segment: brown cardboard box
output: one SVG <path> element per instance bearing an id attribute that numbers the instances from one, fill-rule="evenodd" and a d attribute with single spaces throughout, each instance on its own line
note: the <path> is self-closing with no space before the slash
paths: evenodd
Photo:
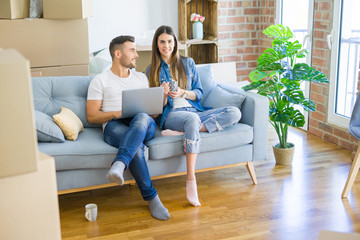
<path id="1" fill-rule="evenodd" d="M 360 240 L 360 235 L 356 233 L 345 233 L 330 231 L 324 230 L 320 232 L 318 240 Z"/>
<path id="2" fill-rule="evenodd" d="M 91 16 L 92 16 L 92 0 L 43 0 L 43 8 L 44 18 L 49 19 L 80 19 L 87 18 Z"/>
<path id="3" fill-rule="evenodd" d="M 0 18 L 10 19 L 23 18 L 27 18 L 29 17 L 30 7 L 30 0 L 0 0 Z"/>
<path id="4" fill-rule="evenodd" d="M 58 76 L 88 76 L 89 74 L 89 66 L 87 65 L 70 65 L 66 66 L 59 66 L 40 68 L 31 68 L 31 76 L 33 77 L 37 77 Z"/>
<path id="5" fill-rule="evenodd" d="M 37 67 L 56 66 L 80 64 L 89 64 L 89 58 L 88 24 L 87 19 L 61 20 L 37 19 L 19 19 L 17 20 L 0 20 L 0 48 L 15 48 L 30 61 L 31 67 Z"/>
<path id="6" fill-rule="evenodd" d="M 0 81 L 1 85 L 0 90 L 0 107 L 1 111 L 0 124 L 0 179 L 4 177 L 22 174 L 36 171 L 38 158 L 37 151 L 37 142 L 33 109 L 33 103 L 32 90 L 30 78 L 30 70 L 29 61 L 23 57 L 20 53 L 13 49 L 0 50 Z"/>
<path id="7" fill-rule="evenodd" d="M 39 158 L 37 171 L 27 174 L 5 178 L 0 178 L 1 199 L 0 210 L 0 222 L 1 228 L 0 235 L 0 239 L 57 240 L 61 240 L 61 235 L 59 209 L 57 193 L 55 167 L 54 158 L 37 152 Z M 13 159 L 15 162 L 17 159 Z"/>

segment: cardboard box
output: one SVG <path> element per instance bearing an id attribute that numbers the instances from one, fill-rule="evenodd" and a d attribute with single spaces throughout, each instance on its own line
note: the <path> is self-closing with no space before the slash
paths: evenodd
<path id="1" fill-rule="evenodd" d="M 55 167 L 54 159 L 44 154 L 37 152 L 39 159 L 38 170 L 32 173 L 5 178 L 0 178 L 1 200 L 0 209 L 0 225 L 1 223 L 0 239 L 13 239 L 60 240 L 61 236 L 59 209 L 57 194 Z"/>
<path id="2" fill-rule="evenodd" d="M 89 74 L 89 66 L 87 65 L 71 65 L 67 66 L 59 66 L 40 68 L 31 68 L 31 76 L 34 77 L 38 77 L 59 76 L 88 76 Z"/>
<path id="3" fill-rule="evenodd" d="M 20 53 L 13 49 L 0 50 L 0 80 L 1 84 L 0 91 L 0 108 L 2 112 L 0 120 L 0 178 L 32 172 L 36 171 L 38 158 L 37 149 L 37 139 L 35 127 L 35 123 L 33 109 L 33 102 L 29 61 L 23 57 Z"/>
<path id="4" fill-rule="evenodd" d="M 318 240 L 359 240 L 360 238 L 360 234 L 354 233 L 340 233 L 342 232 L 327 231 L 325 230 L 320 232 Z"/>
<path id="5" fill-rule="evenodd" d="M 0 0 L 0 18 L 10 19 L 23 18 L 27 18 L 29 17 L 30 7 L 30 0 Z"/>
<path id="6" fill-rule="evenodd" d="M 88 28 L 88 24 L 87 19 L 61 20 L 37 19 L 20 19 L 16 20 L 0 20 L 0 48 L 15 48 L 26 58 L 30 61 L 30 67 L 40 67 L 84 64 L 89 64 L 89 51 Z"/>
<path id="7" fill-rule="evenodd" d="M 92 16 L 92 0 L 43 0 L 43 10 L 44 18 L 49 19 L 83 19 Z"/>

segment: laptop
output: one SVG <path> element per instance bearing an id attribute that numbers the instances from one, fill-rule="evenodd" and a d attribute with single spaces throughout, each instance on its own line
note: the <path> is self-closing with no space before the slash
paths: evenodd
<path id="1" fill-rule="evenodd" d="M 154 87 L 152 88 L 144 88 L 140 89 L 126 90 L 122 91 L 122 118 L 126 118 L 133 117 L 139 113 L 146 113 L 149 115 L 161 114 L 163 110 L 163 105 L 164 87 Z"/>

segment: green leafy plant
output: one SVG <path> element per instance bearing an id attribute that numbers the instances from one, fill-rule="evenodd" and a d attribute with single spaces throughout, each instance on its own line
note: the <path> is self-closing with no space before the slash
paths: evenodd
<path id="1" fill-rule="evenodd" d="M 257 90 L 258 94 L 268 97 L 269 101 L 269 121 L 275 129 L 279 140 L 278 148 L 288 148 L 292 146 L 287 140 L 289 126 L 296 127 L 301 127 L 305 124 L 305 120 L 304 116 L 296 106 L 302 107 L 306 111 L 315 111 L 315 104 L 309 99 L 305 98 L 300 86 L 301 82 L 306 81 L 322 83 L 327 83 L 329 82 L 325 74 L 311 67 L 305 63 L 296 63 L 299 58 L 305 58 L 308 53 L 307 49 L 302 49 L 302 45 L 297 40 L 291 41 L 293 34 L 289 28 L 279 24 L 272 25 L 263 31 L 264 34 L 273 39 L 271 48 L 266 49 L 260 56 L 257 61 L 258 65 L 256 69 L 251 72 L 249 76 L 252 82 L 242 88 L 246 91 Z"/>

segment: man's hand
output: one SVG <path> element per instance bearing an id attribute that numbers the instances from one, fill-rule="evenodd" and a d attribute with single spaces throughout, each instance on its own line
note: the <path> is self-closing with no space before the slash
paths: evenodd
<path id="1" fill-rule="evenodd" d="M 115 118 L 121 118 L 122 114 L 122 111 L 104 112 L 101 111 L 102 100 L 88 100 L 87 103 L 87 119 L 89 123 L 98 124 L 102 124 L 111 120 Z"/>
<path id="2" fill-rule="evenodd" d="M 115 111 L 113 112 L 115 117 L 113 118 L 121 118 L 122 116 L 122 110 L 118 111 Z"/>
<path id="3" fill-rule="evenodd" d="M 161 114 L 157 114 L 153 115 L 150 115 L 150 117 L 154 119 L 154 120 Z"/>

